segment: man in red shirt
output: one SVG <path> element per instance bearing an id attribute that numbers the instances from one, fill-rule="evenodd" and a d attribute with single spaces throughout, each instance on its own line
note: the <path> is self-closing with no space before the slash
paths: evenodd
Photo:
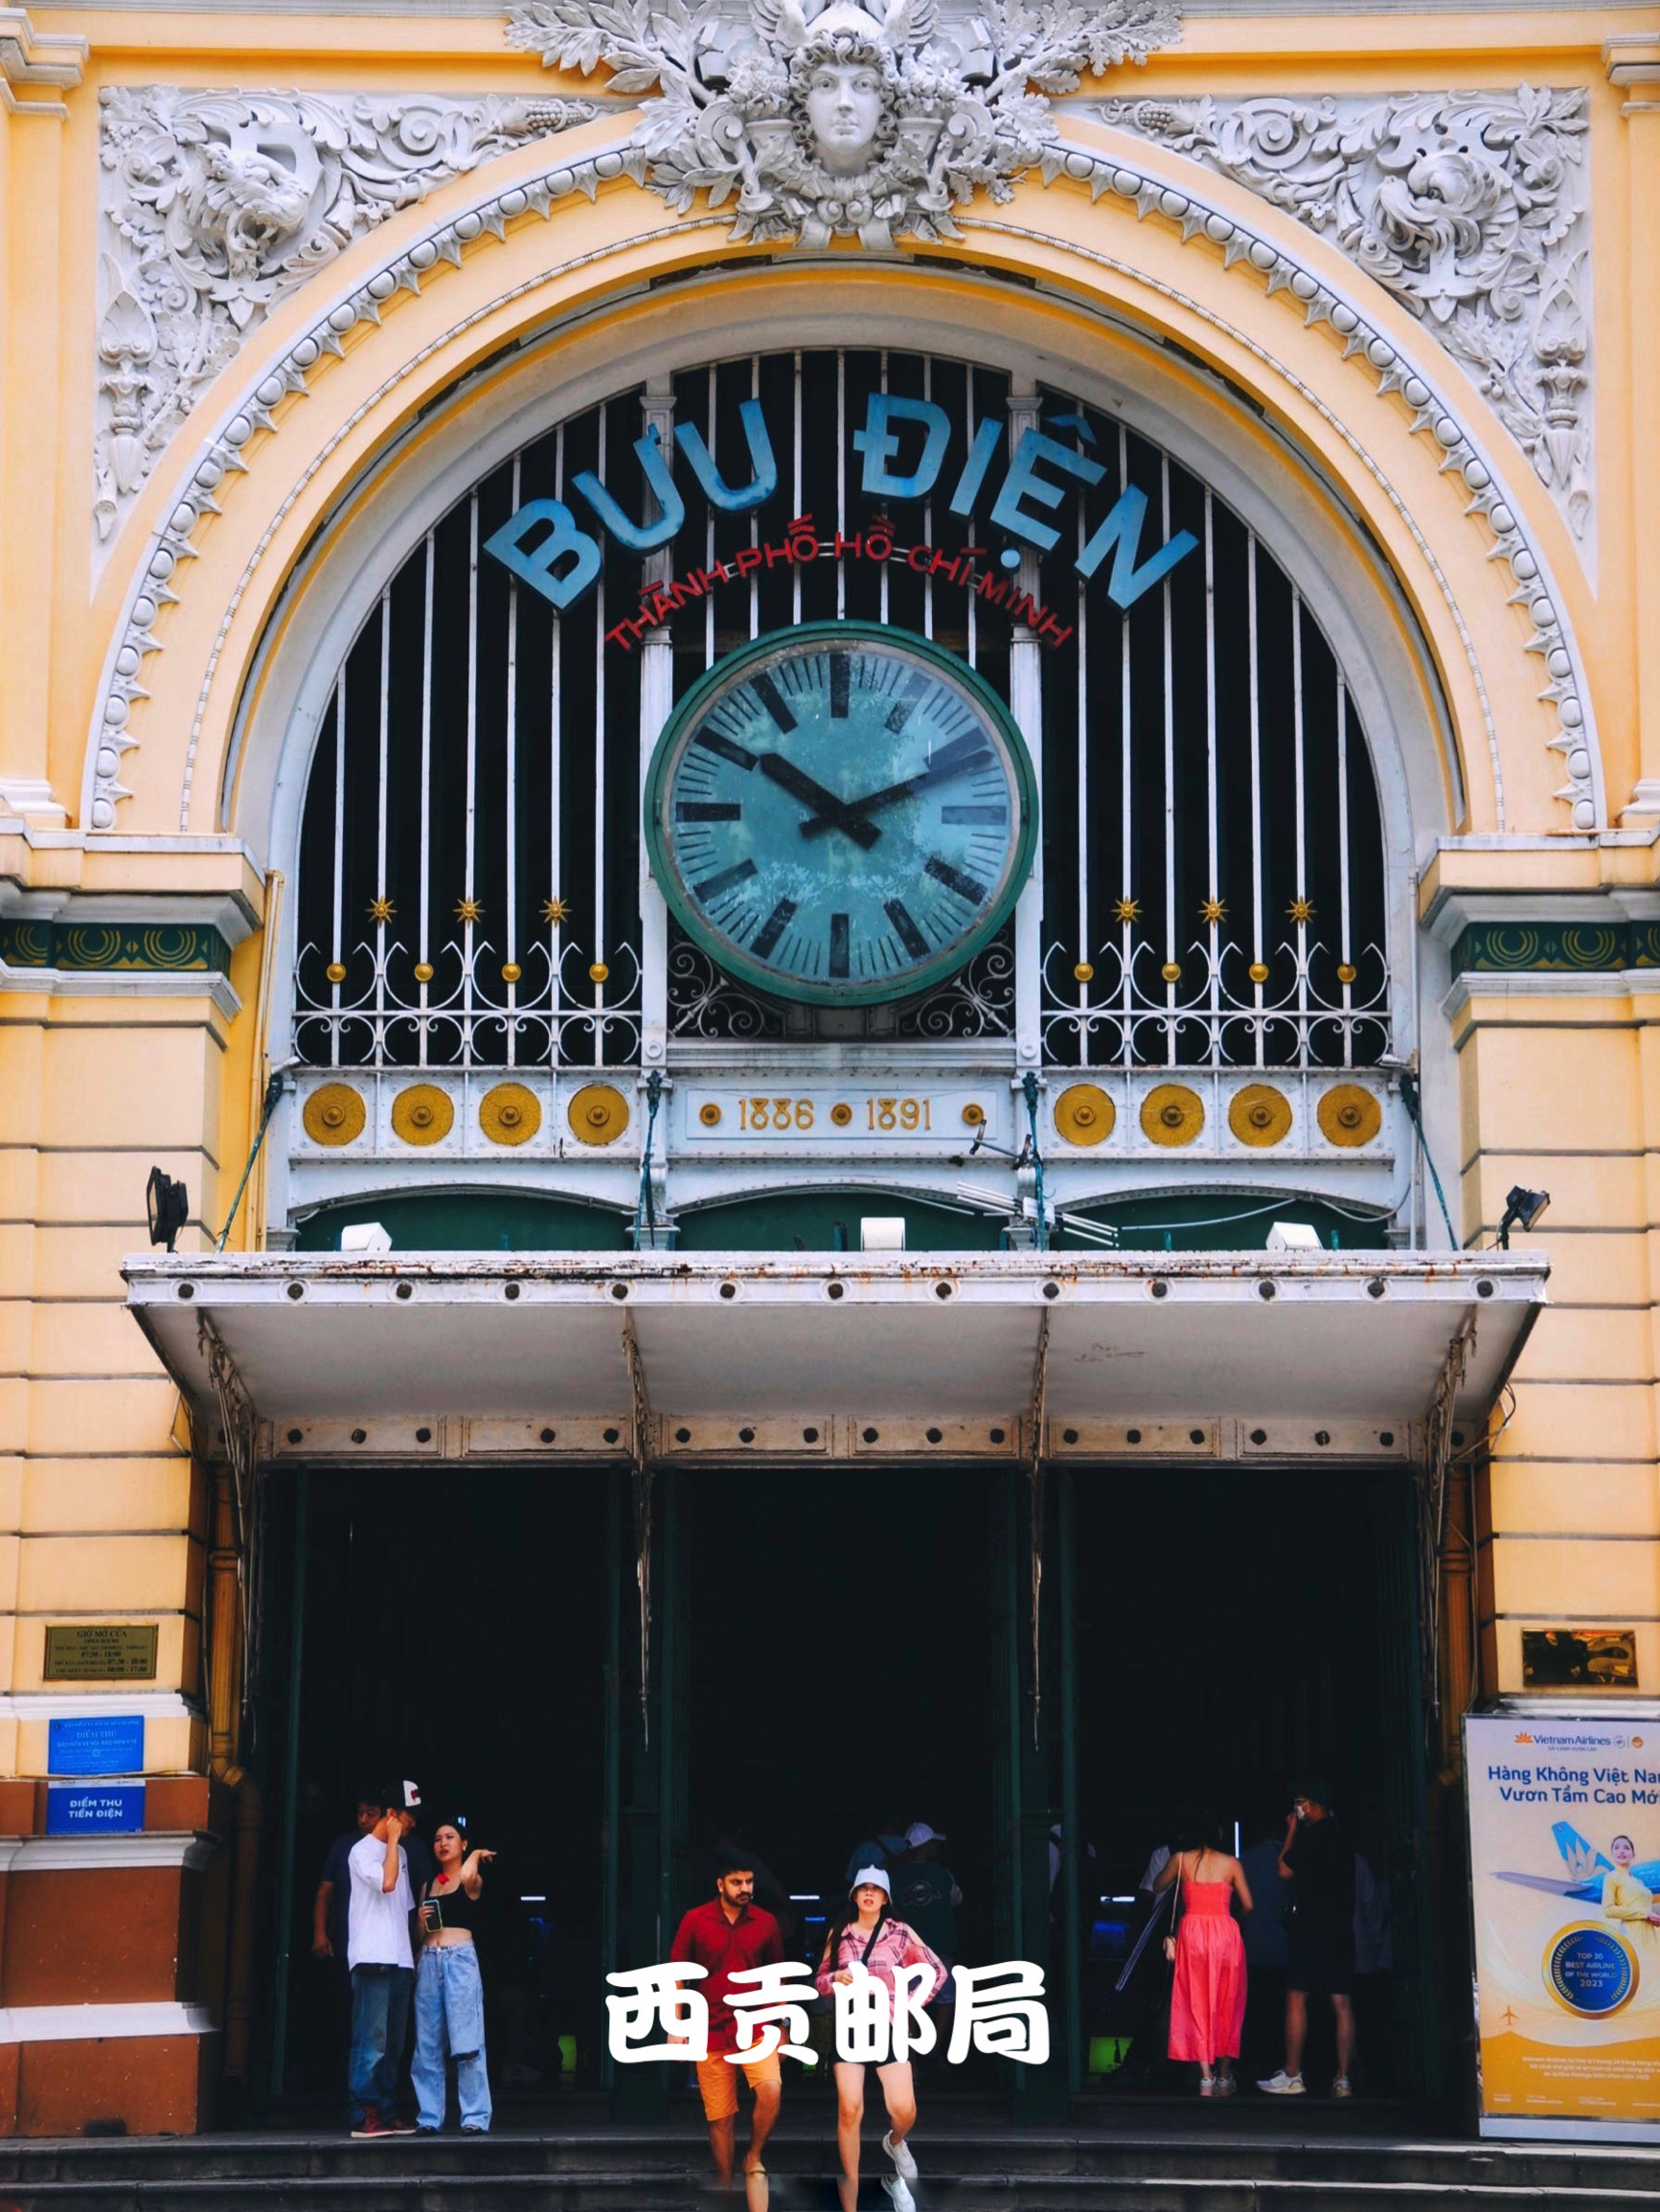
<path id="1" fill-rule="evenodd" d="M 732 2180 L 738 2102 L 736 2077 L 740 2066 L 755 2094 L 751 2142 L 742 2167 L 745 2177 L 764 2173 L 761 2155 L 781 2109 L 780 2057 L 727 2059 L 739 2049 L 738 2023 L 728 1998 L 729 1976 L 737 1972 L 782 1961 L 783 1948 L 777 1920 L 753 1903 L 755 1874 L 729 1851 L 717 1860 L 714 1898 L 685 1914 L 671 1948 L 671 1961 L 698 1964 L 708 1970 L 708 1978 L 697 1986 L 709 2004 L 708 2058 L 695 2066 L 716 2167 L 723 2186 Z"/>

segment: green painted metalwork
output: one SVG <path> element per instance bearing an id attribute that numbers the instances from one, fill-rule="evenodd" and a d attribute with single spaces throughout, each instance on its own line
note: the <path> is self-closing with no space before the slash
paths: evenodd
<path id="1" fill-rule="evenodd" d="M 38 920 L 0 921 L 0 961 L 12 968 L 74 971 L 228 973 L 231 948 L 217 928 L 181 924 L 59 924 Z"/>
<path id="2" fill-rule="evenodd" d="M 302 1466 L 294 1479 L 293 1568 L 289 1596 L 289 1666 L 284 1734 L 283 1804 L 289 1813 L 283 1826 L 275 1972 L 274 2020 L 270 2064 L 270 2095 L 280 2098 L 285 2086 L 287 2029 L 291 1992 L 292 1934 L 298 1831 L 293 1810 L 298 1805 L 305 1623 L 308 1557 L 310 1471 Z"/>
<path id="3" fill-rule="evenodd" d="M 297 1248 L 303 1251 L 337 1251 L 342 1228 L 376 1220 L 386 1229 L 397 1251 L 489 1251 L 620 1250 L 627 1248 L 626 1220 L 623 1215 L 577 1202 L 518 1191 L 493 1193 L 435 1191 L 428 1194 L 391 1193 L 321 1208 L 298 1225 Z"/>
<path id="4" fill-rule="evenodd" d="M 748 1199 L 681 1211 L 677 1216 L 677 1248 L 682 1251 L 836 1250 L 858 1248 L 860 1219 L 866 1216 L 903 1216 L 909 1250 L 997 1250 L 1001 1225 L 993 1219 L 876 1189 L 845 1186 L 837 1192 L 767 1192 Z"/>
<path id="5" fill-rule="evenodd" d="M 1461 933 L 1452 950 L 1453 974 L 1537 972 L 1592 973 L 1660 967 L 1660 923 L 1637 921 L 1598 924 L 1531 922 L 1471 924 Z"/>

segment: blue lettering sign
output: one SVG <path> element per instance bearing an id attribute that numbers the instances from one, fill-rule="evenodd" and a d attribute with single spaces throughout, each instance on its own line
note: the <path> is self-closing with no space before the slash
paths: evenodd
<path id="1" fill-rule="evenodd" d="M 1148 504 L 1146 494 L 1130 485 L 1080 552 L 1075 566 L 1086 579 L 1092 577 L 1109 550 L 1114 551 L 1114 564 L 1108 587 L 1109 597 L 1125 609 L 1173 568 L 1199 542 L 1192 532 L 1182 529 L 1144 564 L 1136 565 L 1142 527 Z"/>
<path id="2" fill-rule="evenodd" d="M 852 444 L 866 456 L 860 489 L 869 495 L 907 500 L 925 497 L 936 482 L 950 437 L 950 419 L 943 407 L 931 401 L 877 392 L 870 394 L 864 429 L 854 433 Z M 889 426 L 896 421 L 922 424 L 925 438 L 917 465 L 909 474 L 897 474 L 888 467 L 899 450 L 899 441 Z"/>
<path id="3" fill-rule="evenodd" d="M 577 527 L 572 512 L 560 501 L 544 498 L 532 501 L 516 511 L 486 542 L 484 549 L 562 612 L 599 577 L 602 562 L 599 545 L 593 537 Z M 569 556 L 572 564 L 556 576 L 555 565 Z M 543 525 L 553 526 L 545 537 L 539 536 Z"/>
<path id="4" fill-rule="evenodd" d="M 1003 426 L 993 418 L 987 418 L 980 422 L 973 439 L 968 456 L 949 502 L 951 513 L 966 517 L 971 513 L 1003 434 Z"/>
<path id="5" fill-rule="evenodd" d="M 57 1836 L 142 1832 L 145 1816 L 146 1785 L 139 1783 L 54 1785 L 48 1786 L 46 1834 Z"/>
<path id="6" fill-rule="evenodd" d="M 677 533 L 685 519 L 685 504 L 672 479 L 671 456 L 664 452 L 654 429 L 636 441 L 633 448 L 660 514 L 655 522 L 633 523 L 603 484 L 592 471 L 578 472 L 573 483 L 594 511 L 599 521 L 625 548 L 642 555 L 669 542 Z"/>
<path id="7" fill-rule="evenodd" d="M 49 1723 L 49 1771 L 55 1774 L 96 1775 L 142 1773 L 144 1766 L 144 1722 L 141 1715 L 108 1717 L 68 1717 L 52 1719 Z"/>
<path id="8" fill-rule="evenodd" d="M 760 401 L 752 398 L 740 402 L 739 415 L 749 447 L 753 478 L 748 486 L 735 489 L 725 484 L 701 435 L 692 424 L 677 425 L 675 436 L 711 505 L 723 512 L 739 513 L 761 505 L 776 490 L 778 479 L 775 456 Z"/>
<path id="9" fill-rule="evenodd" d="M 641 557 L 670 543 L 687 523 L 686 504 L 672 473 L 676 450 L 683 454 L 710 508 L 729 515 L 758 509 L 780 488 L 776 454 L 761 402 L 752 396 L 738 406 L 752 467 L 749 482 L 734 486 L 723 477 L 703 435 L 691 423 L 679 424 L 668 445 L 652 430 L 632 445 L 642 470 L 646 501 L 641 520 L 635 521 L 594 471 L 576 474 L 573 488 L 593 511 L 601 529 Z M 898 501 L 926 500 L 939 485 L 953 432 L 948 411 L 933 400 L 876 391 L 868 397 L 864 424 L 851 441 L 863 457 L 861 491 L 874 498 Z M 486 541 L 485 550 L 561 613 L 597 581 L 603 568 L 600 543 L 559 500 L 541 498 L 528 502 Z M 1039 429 L 1028 428 L 1018 442 L 989 513 L 992 526 L 1045 554 L 1059 545 L 1061 533 L 1042 517 L 1059 508 L 1072 485 L 1095 487 L 1106 476 L 1103 464 Z M 1111 555 L 1108 596 L 1126 609 L 1196 548 L 1197 538 L 1185 528 L 1141 560 L 1148 497 L 1128 485 L 1075 559 L 1077 573 L 1088 581 Z M 998 418 L 978 421 L 948 502 L 951 513 L 966 519 L 978 507 L 1006 431 Z M 805 516 L 790 524 L 782 544 L 748 549 L 736 557 L 734 573 L 741 578 L 761 563 L 801 559 L 803 543 L 819 543 Z M 638 623 L 621 626 L 636 637 L 681 602 L 658 591 Z M 1075 414 L 1055 420 L 1093 443 L 1086 421 Z M 699 574 L 672 587 L 701 597 L 709 580 Z M 1007 547 L 1001 557 L 1006 565 L 1018 565 L 1018 553 Z M 936 568 L 949 565 L 949 556 L 932 548 Z M 881 535 L 891 550 L 892 535 L 883 519 Z"/>
<path id="10" fill-rule="evenodd" d="M 1029 497 L 1045 510 L 1054 510 L 1064 496 L 1065 487 L 1038 473 L 1038 464 L 1043 461 L 1090 486 L 1100 482 L 1105 471 L 1103 466 L 1034 429 L 1027 429 L 1016 447 L 1009 471 L 992 510 L 992 523 L 1046 552 L 1058 542 L 1058 532 L 1023 510 L 1022 501 Z"/>

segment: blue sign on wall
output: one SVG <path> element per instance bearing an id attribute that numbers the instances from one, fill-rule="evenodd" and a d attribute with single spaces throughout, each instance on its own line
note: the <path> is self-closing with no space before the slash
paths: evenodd
<path id="1" fill-rule="evenodd" d="M 133 1833 L 144 1829 L 146 1785 L 141 1783 L 49 1785 L 46 1834 L 56 1836 Z"/>
<path id="2" fill-rule="evenodd" d="M 144 1770 L 144 1722 L 142 1715 L 123 1716 L 57 1718 L 49 1722 L 49 1772 L 55 1774 L 89 1775 L 130 1774 Z"/>

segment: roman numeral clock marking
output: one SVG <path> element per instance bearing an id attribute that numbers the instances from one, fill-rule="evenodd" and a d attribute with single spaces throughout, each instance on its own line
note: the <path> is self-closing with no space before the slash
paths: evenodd
<path id="1" fill-rule="evenodd" d="M 806 626 L 740 648 L 695 684 L 663 736 L 648 777 L 646 824 L 652 866 L 681 926 L 717 967 L 747 985 L 786 997 L 837 1005 L 903 1000 L 942 985 L 982 948 L 1012 911 L 1034 847 L 1033 776 L 1017 733 L 1004 710 L 968 669 L 936 647 L 890 630 L 847 622 Z"/>

